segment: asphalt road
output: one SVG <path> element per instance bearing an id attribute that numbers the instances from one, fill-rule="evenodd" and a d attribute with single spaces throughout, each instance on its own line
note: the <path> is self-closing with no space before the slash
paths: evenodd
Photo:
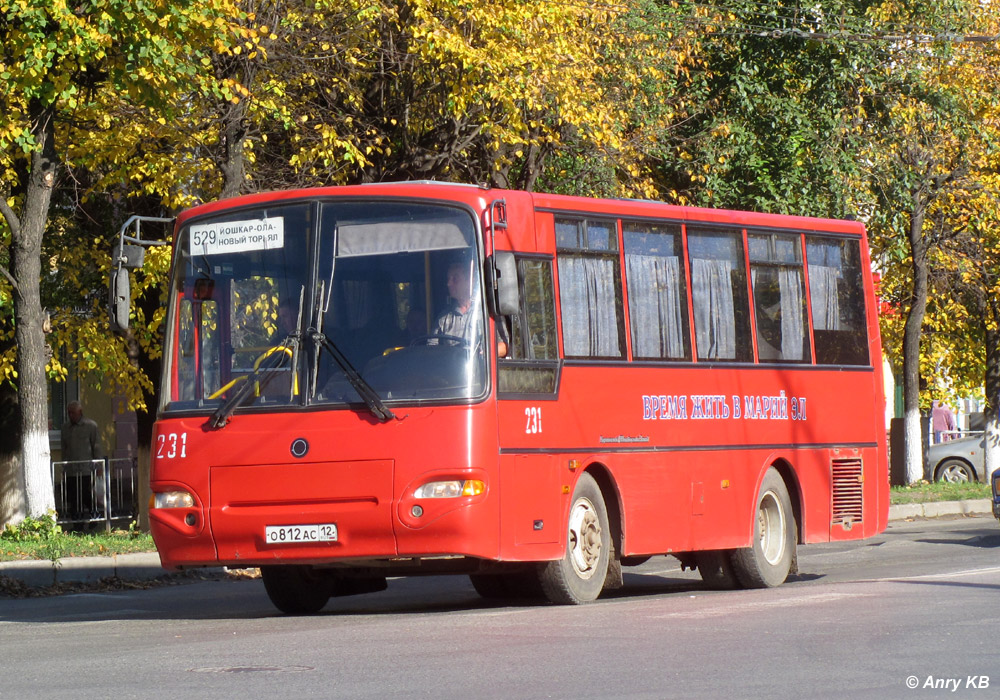
<path id="1" fill-rule="evenodd" d="M 1000 622 L 1000 525 L 990 517 L 892 523 L 885 534 L 861 543 L 802 546 L 799 575 L 778 589 L 719 592 L 705 590 L 696 574 L 680 571 L 674 559 L 659 557 L 626 572 L 626 588 L 590 606 L 562 607 L 543 604 L 502 606 L 480 600 L 464 577 L 394 579 L 385 593 L 332 600 L 322 614 L 310 617 L 282 617 L 270 604 L 259 581 L 216 581 L 110 593 L 90 593 L 38 599 L 0 599 L 0 698 L 422 698 L 861 698 L 1000 697 L 1000 655 L 997 651 Z"/>

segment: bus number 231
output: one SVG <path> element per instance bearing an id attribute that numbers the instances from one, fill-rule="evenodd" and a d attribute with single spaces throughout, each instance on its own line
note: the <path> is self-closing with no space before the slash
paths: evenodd
<path id="1" fill-rule="evenodd" d="M 186 432 L 178 434 L 174 433 L 166 434 L 161 434 L 157 436 L 157 447 L 156 458 L 159 459 L 165 458 L 169 459 L 180 458 L 186 458 L 186 448 L 187 434 Z"/>
<path id="2" fill-rule="evenodd" d="M 525 407 L 526 425 L 525 430 L 526 434 L 537 434 L 542 432 L 542 412 L 541 407 Z"/>

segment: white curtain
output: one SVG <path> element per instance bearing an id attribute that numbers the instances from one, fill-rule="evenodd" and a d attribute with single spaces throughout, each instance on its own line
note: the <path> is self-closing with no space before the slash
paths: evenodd
<path id="1" fill-rule="evenodd" d="M 680 359 L 685 357 L 683 338 L 682 303 L 680 296 L 680 260 L 675 256 L 626 255 L 626 268 L 629 290 L 633 353 L 636 357 L 647 358 L 659 357 Z"/>
<path id="2" fill-rule="evenodd" d="M 840 276 L 840 271 L 838 267 L 810 265 L 809 270 L 811 301 L 814 329 L 819 330 L 841 330 L 838 288 L 838 280 Z"/>
<path id="3" fill-rule="evenodd" d="M 614 279 L 615 260 L 604 258 L 589 258 L 563 255 L 558 260 L 560 295 L 563 319 L 563 335 L 564 351 L 567 356 L 586 357 L 621 357 L 619 344 L 617 306 Z"/>
<path id="4" fill-rule="evenodd" d="M 732 265 L 730 261 L 692 258 L 691 263 L 692 287 L 698 357 L 702 359 L 736 359 L 736 342 L 735 311 L 731 279 Z"/>
<path id="5" fill-rule="evenodd" d="M 804 342 L 805 329 L 803 319 L 803 286 L 801 276 L 801 271 L 797 269 L 779 268 L 778 273 L 778 280 L 780 299 L 781 321 L 781 331 L 782 335 L 781 346 L 782 360 L 803 360 Z"/>

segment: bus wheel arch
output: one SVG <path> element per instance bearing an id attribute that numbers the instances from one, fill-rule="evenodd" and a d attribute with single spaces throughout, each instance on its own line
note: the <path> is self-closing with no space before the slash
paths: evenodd
<path id="1" fill-rule="evenodd" d="M 802 505 L 803 501 L 802 490 L 794 468 L 789 462 L 783 459 L 777 459 L 770 467 L 776 470 L 783 480 L 789 496 L 796 527 L 796 544 L 805 544 L 804 534 L 803 513 Z"/>
<path id="2" fill-rule="evenodd" d="M 749 547 L 734 550 L 731 556 L 732 569 L 739 583 L 746 588 L 763 588 L 777 586 L 784 582 L 789 574 L 793 572 L 798 534 L 795 511 L 788 487 L 779 470 L 772 466 L 766 472 L 757 491 L 753 509 L 752 540 Z"/>
<path id="3" fill-rule="evenodd" d="M 610 528 L 611 546 L 608 571 L 605 581 L 604 590 L 611 590 L 623 587 L 622 559 L 624 550 L 624 519 L 622 515 L 624 511 L 621 501 L 621 494 L 613 477 L 607 467 L 600 463 L 594 463 L 588 467 L 586 473 L 590 474 L 597 482 L 604 499 Z"/>

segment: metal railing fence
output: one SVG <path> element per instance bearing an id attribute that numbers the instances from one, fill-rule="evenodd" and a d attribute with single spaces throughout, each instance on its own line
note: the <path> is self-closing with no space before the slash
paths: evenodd
<path id="1" fill-rule="evenodd" d="M 82 528 L 103 522 L 108 533 L 114 525 L 127 525 L 138 517 L 138 498 L 137 467 L 135 458 L 106 458 L 93 460 L 52 462 L 51 469 L 56 503 L 57 521 L 68 529 Z"/>

